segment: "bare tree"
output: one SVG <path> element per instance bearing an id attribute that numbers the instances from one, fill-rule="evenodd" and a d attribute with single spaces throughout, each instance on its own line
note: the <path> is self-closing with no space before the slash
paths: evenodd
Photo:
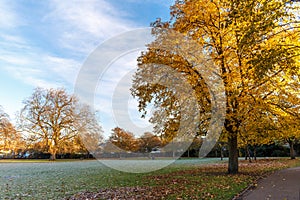
<path id="1" fill-rule="evenodd" d="M 13 124 L 10 122 L 9 115 L 5 113 L 1 107 L 0 108 L 0 150 L 1 150 L 12 153 L 23 147 L 24 143 L 24 141 L 23 141 L 20 133 L 16 131 L 16 130 Z"/>
<path id="2" fill-rule="evenodd" d="M 25 105 L 21 112 L 20 120 L 23 131 L 26 131 L 29 135 L 29 139 L 36 142 L 42 142 L 47 152 L 51 153 L 51 159 L 55 160 L 58 150 L 78 136 L 80 131 L 88 132 L 92 126 L 88 117 L 95 117 L 91 114 L 87 114 L 91 111 L 87 109 L 82 109 L 76 97 L 72 95 L 68 95 L 64 89 L 45 89 L 37 88 L 29 98 L 24 101 Z"/>
<path id="3" fill-rule="evenodd" d="M 9 123 L 8 115 L 3 111 L 1 107 L 0 108 L 0 150 L 7 150 L 8 144 L 8 142 L 10 130 L 12 127 L 10 121 Z"/>
<path id="4" fill-rule="evenodd" d="M 79 107 L 80 112 L 79 120 L 77 120 L 77 127 L 79 127 L 78 131 L 79 131 L 80 135 L 77 141 L 77 145 L 81 143 L 84 148 L 83 149 L 89 153 L 94 154 L 95 154 L 101 150 L 101 146 L 100 146 L 103 141 L 103 131 L 97 120 L 98 119 L 97 114 L 96 112 L 92 112 L 90 106 L 84 104 Z"/>

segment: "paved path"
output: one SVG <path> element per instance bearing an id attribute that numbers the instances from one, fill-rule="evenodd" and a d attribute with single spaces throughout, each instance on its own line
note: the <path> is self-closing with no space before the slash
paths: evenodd
<path id="1" fill-rule="evenodd" d="M 291 168 L 278 171 L 271 175 L 259 181 L 257 186 L 254 190 L 246 192 L 241 199 L 248 200 L 300 200 L 300 167 L 296 167 L 298 168 Z"/>

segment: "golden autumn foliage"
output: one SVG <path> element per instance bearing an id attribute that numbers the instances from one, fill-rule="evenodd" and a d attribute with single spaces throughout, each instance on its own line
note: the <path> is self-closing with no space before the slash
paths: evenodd
<path id="1" fill-rule="evenodd" d="M 17 152 L 25 147 L 25 143 L 20 133 L 15 129 L 14 125 L 10 122 L 9 117 L 4 111 L 3 112 L 0 106 L 0 151 L 3 151 L 11 153 L 17 153 Z"/>
<path id="2" fill-rule="evenodd" d="M 211 115 L 212 101 L 211 103 L 212 94 L 203 76 L 197 70 L 195 62 L 191 62 L 190 56 L 200 57 L 205 53 L 208 62 L 212 62 L 217 68 L 214 72 L 223 80 L 226 97 L 226 117 L 222 136 L 227 139 L 229 150 L 229 158 L 228 173 L 238 173 L 238 144 L 267 143 L 277 137 L 278 122 L 284 115 L 292 117 L 291 110 L 295 113 L 299 112 L 299 82 L 300 68 L 300 33 L 299 20 L 294 14 L 300 11 L 291 1 L 283 0 L 264 0 L 260 1 L 254 0 L 245 1 L 233 0 L 177 0 L 171 8 L 171 20 L 167 22 L 156 21 L 153 25 L 153 33 L 156 37 L 155 46 L 150 44 L 147 51 L 142 53 L 138 60 L 138 69 L 133 81 L 132 94 L 138 98 L 140 111 L 145 111 L 148 104 L 153 103 L 157 108 L 151 120 L 156 126 L 156 133 L 164 133 L 168 136 L 177 133 L 181 117 L 180 106 L 175 96 L 176 92 L 160 85 L 147 83 L 148 74 L 160 74 L 159 65 L 166 65 L 181 74 L 193 87 L 196 94 L 201 115 L 199 123 L 199 132 L 194 134 L 205 134 Z M 174 39 L 168 44 L 174 47 L 169 50 L 158 47 L 164 43 L 169 29 L 179 33 L 189 40 L 195 41 L 202 49 L 193 51 L 183 52 L 185 44 Z M 292 106 L 287 108 L 279 108 L 285 100 Z M 285 124 L 289 128 L 293 125 L 284 117 Z M 155 62 L 156 67 L 148 67 Z"/>
<path id="3" fill-rule="evenodd" d="M 127 131 L 121 128 L 117 127 L 113 129 L 112 130 L 112 134 L 109 139 L 110 142 L 117 147 L 120 148 L 121 151 L 134 151 L 138 150 L 138 143 L 133 134 L 133 133 Z"/>

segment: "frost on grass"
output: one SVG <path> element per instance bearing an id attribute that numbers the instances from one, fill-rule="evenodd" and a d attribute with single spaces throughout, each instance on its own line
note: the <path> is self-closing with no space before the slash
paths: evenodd
<path id="1" fill-rule="evenodd" d="M 116 187 L 100 189 L 95 192 L 81 192 L 76 194 L 71 197 L 66 198 L 66 200 L 85 200 L 108 199 L 112 200 L 127 199 L 131 200 L 154 199 L 192 199 L 231 199 L 248 186 L 255 183 L 257 179 L 265 175 L 271 171 L 287 167 L 293 164 L 289 161 L 269 160 L 260 160 L 254 163 L 249 163 L 246 161 L 241 161 L 240 165 L 241 169 L 241 173 L 236 175 L 228 175 L 226 172 L 226 164 L 209 164 L 191 168 L 185 170 L 181 169 L 174 171 L 169 171 L 165 173 L 156 173 L 152 175 L 148 175 L 143 178 L 143 182 L 139 186 L 125 187 Z"/>
<path id="2" fill-rule="evenodd" d="M 70 200 L 76 199 L 165 199 L 230 199 L 267 172 L 280 168 L 291 166 L 290 163 L 298 161 L 278 160 L 261 160 L 251 163 L 243 161 L 240 163 L 241 173 L 238 175 L 230 175 L 226 174 L 226 164 L 214 159 L 192 159 L 190 160 L 179 160 L 174 164 L 162 170 L 146 174 L 133 174 L 121 172 L 107 168 L 100 163 L 96 161 L 60 162 L 28 163 L 0 163 L 0 199 L 20 199 L 25 200 L 38 199 L 61 199 L 65 198 Z"/>

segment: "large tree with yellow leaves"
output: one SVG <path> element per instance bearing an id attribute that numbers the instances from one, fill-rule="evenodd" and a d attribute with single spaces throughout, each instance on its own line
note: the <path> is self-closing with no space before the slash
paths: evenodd
<path id="1" fill-rule="evenodd" d="M 279 108 L 281 104 L 278 94 L 292 95 L 296 99 L 290 102 L 294 107 L 299 105 L 299 95 L 297 86 L 291 87 L 292 83 L 299 81 L 300 69 L 300 49 L 299 40 L 300 36 L 299 23 L 294 15 L 299 9 L 289 0 L 250 0 L 246 1 L 234 0 L 177 0 L 171 8 L 171 20 L 167 22 L 156 21 L 153 25 L 153 33 L 156 37 L 155 43 L 163 41 L 162 36 L 169 30 L 178 32 L 188 38 L 197 42 L 202 49 L 200 51 L 208 56 L 209 61 L 218 67 L 217 74 L 224 82 L 226 98 L 226 116 L 222 135 L 227 139 L 229 150 L 229 158 L 228 173 L 238 173 L 238 138 L 242 136 L 247 139 L 247 132 L 251 137 L 255 137 L 256 130 L 250 129 L 254 127 L 265 128 L 267 122 L 272 128 L 274 123 L 287 111 Z M 207 121 L 210 120 L 212 103 L 210 99 L 212 94 L 205 83 L 204 78 L 197 70 L 194 63 L 190 61 L 176 51 L 181 44 L 174 42 L 174 48 L 170 50 L 162 49 L 149 45 L 147 51 L 142 53 L 138 60 L 138 69 L 133 81 L 132 94 L 138 98 L 140 111 L 146 111 L 147 106 L 151 101 L 157 108 L 152 120 L 156 125 L 156 131 L 165 133 L 169 135 L 176 131 L 180 120 L 180 110 L 173 91 L 171 92 L 166 87 L 149 83 L 145 77 L 159 72 L 159 68 L 149 67 L 145 64 L 155 63 L 167 65 L 184 76 L 193 87 L 197 96 L 201 115 L 199 126 L 200 133 L 207 129 Z M 189 54 L 194 52 L 185 52 Z"/>

